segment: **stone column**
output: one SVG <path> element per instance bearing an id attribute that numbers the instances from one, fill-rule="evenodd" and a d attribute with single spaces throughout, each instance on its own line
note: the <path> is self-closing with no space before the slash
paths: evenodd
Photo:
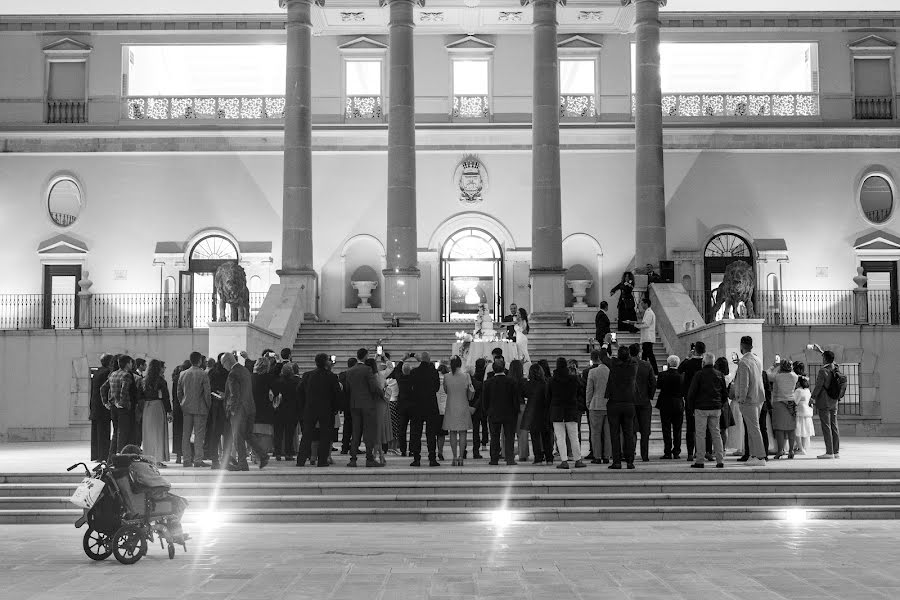
<path id="1" fill-rule="evenodd" d="M 287 8 L 286 79 L 284 141 L 284 155 L 282 267 L 278 272 L 281 284 L 292 289 L 301 296 L 304 313 L 310 317 L 317 312 L 317 276 L 313 266 L 312 223 L 311 82 L 311 39 L 312 33 L 311 12 L 314 0 L 279 0 L 280 7 Z"/>
<path id="2" fill-rule="evenodd" d="M 418 320 L 420 316 L 418 303 L 420 274 L 417 258 L 417 241 L 415 124 L 414 47 L 414 7 L 424 5 L 424 0 L 381 0 L 381 6 L 389 6 L 389 79 L 387 233 L 384 303 L 384 319 Z"/>
<path id="3" fill-rule="evenodd" d="M 657 265 L 666 258 L 666 230 L 661 87 L 659 46 L 660 42 L 659 7 L 665 5 L 667 0 L 622 0 L 623 5 L 635 4 L 636 79 L 635 128 L 636 170 L 636 249 L 635 266 L 642 267 L 648 264 Z"/>
<path id="4" fill-rule="evenodd" d="M 92 299 L 93 295 L 90 289 L 93 283 L 90 279 L 88 271 L 83 271 L 82 279 L 77 282 L 81 290 L 77 293 L 78 311 L 78 322 L 75 326 L 79 329 L 90 329 L 93 327 L 92 304 Z"/>
<path id="5" fill-rule="evenodd" d="M 868 298 L 867 277 L 862 266 L 857 267 L 857 275 L 852 278 L 857 287 L 853 290 L 854 302 L 854 323 L 858 325 L 865 325 L 869 323 L 868 308 Z"/>
<path id="6" fill-rule="evenodd" d="M 533 0 L 533 50 L 534 58 L 533 73 L 532 226 L 531 313 L 537 319 L 563 320 L 565 316 L 565 273 L 562 260 L 560 163 L 559 134 L 559 95 L 556 4 L 561 0 Z"/>

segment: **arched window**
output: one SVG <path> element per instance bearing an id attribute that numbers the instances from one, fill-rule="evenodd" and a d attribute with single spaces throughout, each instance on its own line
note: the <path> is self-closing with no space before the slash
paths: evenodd
<path id="1" fill-rule="evenodd" d="M 202 238 L 194 244 L 189 256 L 189 270 L 196 273 L 201 272 L 214 273 L 218 266 L 227 261 L 237 261 L 239 257 L 238 251 L 234 244 L 226 237 L 214 234 Z"/>
<path id="2" fill-rule="evenodd" d="M 454 233 L 446 242 L 441 251 L 442 275 L 442 316 L 445 321 L 464 320 L 473 320 L 480 304 L 486 304 L 496 319 L 502 312 L 502 280 L 503 260 L 501 247 L 495 238 L 483 230 L 472 228 L 467 228 Z"/>
<path id="3" fill-rule="evenodd" d="M 742 238 L 734 234 L 728 233 L 723 233 L 713 238 L 707 245 L 704 256 L 707 258 L 752 258 L 748 243 Z"/>
<path id="4" fill-rule="evenodd" d="M 50 217 L 54 224 L 61 227 L 68 227 L 76 221 L 82 209 L 84 202 L 81 187 L 72 177 L 59 177 L 52 182 L 47 193 L 47 209 Z"/>

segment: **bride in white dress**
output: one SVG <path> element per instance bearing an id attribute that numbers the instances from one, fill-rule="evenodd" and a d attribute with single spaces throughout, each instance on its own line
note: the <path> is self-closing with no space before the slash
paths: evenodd
<path id="1" fill-rule="evenodd" d="M 514 327 L 516 338 L 516 343 L 523 365 L 527 370 L 529 363 L 531 363 L 528 351 L 528 337 L 530 330 L 527 312 L 524 308 L 519 308 L 517 318 Z"/>

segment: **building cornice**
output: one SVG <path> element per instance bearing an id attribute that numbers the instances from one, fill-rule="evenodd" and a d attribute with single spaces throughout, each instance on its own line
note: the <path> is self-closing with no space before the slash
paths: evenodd
<path id="1" fill-rule="evenodd" d="M 0 131 L 0 154 L 7 158 L 38 154 L 61 155 L 84 154 L 239 154 L 248 153 L 281 154 L 283 150 L 283 129 L 257 129 L 241 130 L 116 130 L 102 129 L 59 131 L 12 130 Z M 664 127 L 664 144 L 667 151 L 710 152 L 815 153 L 838 152 L 900 152 L 900 127 L 841 127 L 831 128 L 799 126 L 770 127 L 674 126 Z M 417 126 L 417 151 L 424 153 L 471 152 L 530 152 L 532 137 L 529 123 L 487 127 Z M 588 125 L 578 124 L 562 127 L 560 133 L 561 149 L 566 152 L 632 152 L 635 144 L 633 123 Z M 326 154 L 387 152 L 387 130 L 386 126 L 374 127 L 313 126 L 313 152 Z M 491 144 L 484 144 L 486 130 L 490 131 Z"/>

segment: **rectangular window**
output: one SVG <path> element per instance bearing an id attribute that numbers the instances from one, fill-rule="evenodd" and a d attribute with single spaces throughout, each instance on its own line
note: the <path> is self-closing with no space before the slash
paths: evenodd
<path id="1" fill-rule="evenodd" d="M 381 85 L 382 65 L 380 60 L 349 60 L 345 62 L 346 68 L 346 76 L 345 83 L 347 96 L 377 96 L 381 95 Z"/>
<path id="2" fill-rule="evenodd" d="M 798 42 L 728 42 L 694 43 L 662 42 L 660 46 L 660 62 L 664 112 L 667 116 L 696 117 L 724 116 L 735 117 L 773 116 L 778 117 L 819 115 L 818 88 L 818 47 L 816 43 Z M 632 43 L 632 92 L 636 91 L 636 47 Z"/>
<path id="3" fill-rule="evenodd" d="M 559 63 L 560 113 L 561 118 L 578 119 L 587 117 L 592 118 L 596 116 L 596 61 L 592 59 L 561 59 Z"/>
<path id="4" fill-rule="evenodd" d="M 454 95 L 487 95 L 489 92 L 489 64 L 487 60 L 453 60 L 453 91 Z"/>
<path id="5" fill-rule="evenodd" d="M 559 62 L 560 84 L 560 92 L 563 95 L 574 94 L 595 94 L 595 61 L 591 59 L 589 60 L 583 60 L 561 59 Z"/>
<path id="6" fill-rule="evenodd" d="M 129 96 L 144 96 L 285 95 L 286 46 L 278 44 L 265 45 L 188 45 L 130 46 L 125 49 L 129 56 L 128 75 Z"/>

